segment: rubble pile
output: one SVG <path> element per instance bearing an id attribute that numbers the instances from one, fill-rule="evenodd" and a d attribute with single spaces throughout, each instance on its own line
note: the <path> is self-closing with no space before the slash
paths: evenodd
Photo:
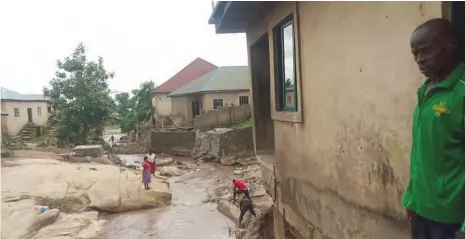
<path id="1" fill-rule="evenodd" d="M 238 167 L 234 169 L 234 174 L 221 181 L 219 186 L 215 189 L 215 198 L 208 201 L 216 201 L 218 204 L 218 210 L 237 223 L 240 213 L 239 207 L 238 207 L 240 199 L 243 195 L 236 196 L 235 204 L 233 204 L 233 192 L 232 179 L 240 179 L 244 181 L 249 188 L 250 193 L 254 206 L 254 210 L 256 211 L 258 218 L 270 208 L 273 203 L 271 198 L 265 190 L 263 181 L 261 178 L 260 167 L 257 165 L 252 165 L 245 167 Z M 256 219 L 252 217 L 247 213 L 244 219 L 243 225 L 248 225 L 254 222 Z"/>

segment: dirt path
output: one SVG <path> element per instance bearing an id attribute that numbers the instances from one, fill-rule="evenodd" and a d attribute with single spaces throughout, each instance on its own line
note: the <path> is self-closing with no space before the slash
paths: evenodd
<path id="1" fill-rule="evenodd" d="M 172 195 L 172 205 L 164 208 L 116 215 L 108 217 L 109 221 L 98 238 L 106 238 L 110 239 L 123 238 L 130 238 L 183 239 L 187 238 L 198 239 L 228 239 L 233 238 L 232 230 L 234 223 L 216 209 L 216 203 L 206 202 L 208 195 L 214 194 L 215 183 L 225 176 L 227 169 L 215 167 L 208 164 L 202 166 L 196 171 L 185 174 L 179 177 L 175 177 L 170 179 Z"/>

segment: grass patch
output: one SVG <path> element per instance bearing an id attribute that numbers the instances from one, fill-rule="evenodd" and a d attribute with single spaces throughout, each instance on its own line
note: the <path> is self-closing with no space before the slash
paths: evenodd
<path id="1" fill-rule="evenodd" d="M 47 206 L 51 209 L 52 209 L 56 208 L 65 213 L 76 213 L 85 211 L 88 209 L 88 205 L 87 201 L 83 198 L 75 197 L 70 197 L 60 198 L 56 199 L 48 197 L 37 197 L 33 199 L 37 205 L 46 206 Z"/>
<path id="2" fill-rule="evenodd" d="M 239 122 L 233 125 L 234 128 L 240 128 L 251 127 L 252 125 L 252 121 L 253 120 L 249 119 L 241 122 Z"/>

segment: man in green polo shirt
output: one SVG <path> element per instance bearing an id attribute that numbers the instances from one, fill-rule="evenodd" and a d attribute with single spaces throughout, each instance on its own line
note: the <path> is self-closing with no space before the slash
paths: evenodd
<path id="1" fill-rule="evenodd" d="M 457 44 L 451 23 L 444 19 L 432 19 L 417 27 L 411 37 L 411 51 L 420 70 L 426 77 L 426 81 L 418 90 L 418 102 L 414 110 L 413 117 L 412 148 L 411 152 L 410 173 L 411 178 L 401 203 L 407 208 L 407 215 L 410 223 L 412 239 L 453 239 L 455 232 L 459 230 L 462 222 L 465 218 L 465 88 L 465 64 L 459 62 Z"/>

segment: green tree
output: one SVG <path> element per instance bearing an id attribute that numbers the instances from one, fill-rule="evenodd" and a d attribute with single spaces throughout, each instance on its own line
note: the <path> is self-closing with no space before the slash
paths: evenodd
<path id="1" fill-rule="evenodd" d="M 141 84 L 138 89 L 131 90 L 132 95 L 129 99 L 129 94 L 127 93 L 121 93 L 115 96 L 117 103 L 117 109 L 121 111 L 120 114 L 120 128 L 123 133 L 127 133 L 136 129 L 136 125 L 142 122 L 149 120 L 151 116 L 151 109 L 152 105 L 151 96 L 151 91 L 155 86 L 154 81 L 146 81 Z M 126 94 L 127 94 L 128 98 L 126 98 Z"/>
<path id="2" fill-rule="evenodd" d="M 129 93 L 125 92 L 121 93 L 119 93 L 115 95 L 116 105 L 116 112 L 121 115 L 125 115 L 126 114 L 131 110 L 132 104 Z"/>
<path id="3" fill-rule="evenodd" d="M 95 139 L 101 137 L 105 122 L 109 120 L 114 108 L 114 102 L 110 95 L 110 91 L 108 85 L 108 79 L 113 78 L 114 74 L 106 70 L 103 64 L 103 59 L 100 57 L 97 62 L 89 61 L 86 56 L 86 49 L 81 42 L 73 53 L 62 61 L 57 61 L 57 69 L 55 78 L 51 79 L 49 88 L 44 88 L 44 95 L 50 99 L 54 112 L 53 116 L 56 129 L 57 136 L 61 142 L 65 143 L 80 144 L 87 144 L 90 135 Z"/>

